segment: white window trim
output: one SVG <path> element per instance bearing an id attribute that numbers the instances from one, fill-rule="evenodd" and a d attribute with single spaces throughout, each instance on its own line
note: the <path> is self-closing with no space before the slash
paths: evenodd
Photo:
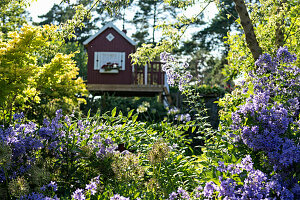
<path id="1" fill-rule="evenodd" d="M 102 69 L 103 64 L 102 60 L 105 59 L 104 63 L 105 62 L 108 61 L 109 63 L 109 55 L 110 57 L 112 53 L 113 54 L 118 58 L 115 59 L 119 60 L 119 62 L 116 62 L 121 65 L 121 69 L 119 70 L 125 70 L 126 58 L 126 53 L 124 52 L 94 52 L 94 70 L 99 70 L 100 73 L 105 73 L 109 72 Z M 115 70 L 111 70 L 114 71 L 111 73 L 115 73 Z"/>

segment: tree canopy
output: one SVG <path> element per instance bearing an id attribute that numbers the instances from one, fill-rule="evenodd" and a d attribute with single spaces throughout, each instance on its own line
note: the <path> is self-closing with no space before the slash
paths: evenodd
<path id="1" fill-rule="evenodd" d="M 34 26 L 30 26 L 25 23 L 20 26 L 19 21 L 14 24 L 2 24 L 0 43 L 1 48 L 0 55 L 0 111 L 0 119 L 4 125 L 10 122 L 14 114 L 22 112 L 30 118 L 41 120 L 44 116 L 52 116 L 58 108 L 71 111 L 78 108 L 78 105 L 86 101 L 82 98 L 88 94 L 82 79 L 77 77 L 78 69 L 72 59 L 75 55 L 73 54 L 63 54 L 60 51 L 65 39 L 71 38 L 75 28 L 81 26 L 81 22 L 87 13 L 83 11 L 75 14 L 74 19 L 65 22 L 65 24 L 56 25 Z M 6 9 L 4 13 L 10 13 L 13 19 L 21 19 L 26 22 L 23 16 L 26 1 L 11 1 L 6 5 L 0 5 Z M 20 12 L 14 12 L 16 6 L 20 6 Z M 79 11 L 82 6 L 77 8 Z"/>

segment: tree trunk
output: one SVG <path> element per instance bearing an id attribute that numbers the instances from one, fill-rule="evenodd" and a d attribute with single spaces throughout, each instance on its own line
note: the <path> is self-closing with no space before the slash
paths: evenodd
<path id="1" fill-rule="evenodd" d="M 280 21 L 276 23 L 276 42 L 277 48 L 282 47 L 284 44 L 284 27 L 283 29 L 284 21 L 284 16 Z M 282 8 L 283 8 L 283 4 L 287 2 L 286 0 L 281 0 L 280 3 L 280 4 L 277 10 L 278 14 L 280 13 Z"/>
<path id="2" fill-rule="evenodd" d="M 152 39 L 152 43 L 155 44 L 155 30 L 156 22 L 157 18 L 156 20 L 157 14 L 157 3 L 155 0 L 154 4 L 153 19 L 153 26 Z"/>
<path id="3" fill-rule="evenodd" d="M 244 0 L 233 0 L 235 4 L 236 11 L 238 12 L 240 18 L 241 24 L 243 28 L 245 34 L 247 46 L 250 50 L 252 54 L 254 59 L 257 60 L 262 53 L 262 50 L 258 43 L 256 36 L 254 32 L 253 25 L 251 21 L 250 17 L 245 4 Z"/>

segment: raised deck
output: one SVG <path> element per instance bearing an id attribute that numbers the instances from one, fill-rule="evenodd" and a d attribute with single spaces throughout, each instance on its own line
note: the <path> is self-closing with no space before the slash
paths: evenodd
<path id="1" fill-rule="evenodd" d="M 161 62 L 152 62 L 148 65 L 144 66 L 132 66 L 131 78 L 130 84 L 113 84 L 91 83 L 87 83 L 87 89 L 94 95 L 101 95 L 105 93 L 112 94 L 118 96 L 153 96 L 160 95 L 164 93 L 168 90 L 167 87 L 165 78 L 165 73 L 161 70 L 162 64 Z"/>
<path id="2" fill-rule="evenodd" d="M 87 88 L 92 94 L 97 95 L 101 95 L 105 93 L 112 94 L 118 96 L 147 96 L 149 97 L 158 95 L 163 93 L 164 89 L 164 85 L 130 85 L 110 84 L 89 84 L 88 83 Z"/>

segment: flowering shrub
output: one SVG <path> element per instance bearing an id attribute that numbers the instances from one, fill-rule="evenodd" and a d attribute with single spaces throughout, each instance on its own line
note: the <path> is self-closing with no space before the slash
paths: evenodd
<path id="1" fill-rule="evenodd" d="M 218 130 L 214 130 L 205 128 L 200 129 L 201 133 L 205 136 L 205 144 L 201 149 L 203 153 L 200 157 L 201 163 L 199 167 L 202 171 L 200 177 L 200 185 L 194 188 L 193 192 L 189 191 L 189 195 L 186 199 L 273 199 L 298 199 L 300 192 L 299 182 L 300 178 L 299 169 L 300 165 L 299 158 L 299 99 L 300 93 L 299 68 L 294 66 L 295 56 L 289 53 L 286 48 L 280 48 L 276 54 L 276 58 L 272 59 L 270 55 L 266 54 L 262 55 L 256 63 L 257 67 L 256 71 L 252 71 L 247 78 L 248 82 L 219 101 L 223 108 L 221 111 L 221 122 Z M 185 199 L 184 197 L 180 196 L 176 190 L 170 193 L 169 199 Z"/>
<path id="2" fill-rule="evenodd" d="M 138 116 L 131 111 L 127 117 L 120 113 L 116 116 L 116 108 L 108 115 L 98 115 L 84 119 L 77 119 L 73 116 L 63 116 L 59 109 L 56 113 L 56 117 L 51 120 L 45 119 L 41 126 L 31 122 L 22 124 L 22 115 L 16 115 L 14 124 L 8 127 L 0 129 L 0 160 L 1 164 L 0 179 L 0 189 L 4 191 L 1 198 L 40 199 L 55 199 L 62 198 L 85 199 L 108 199 L 112 198 L 123 199 L 118 194 L 132 198 L 138 193 L 145 197 L 149 196 L 166 195 L 176 187 L 180 186 L 183 181 L 188 180 L 195 176 L 196 170 L 186 170 L 184 169 L 196 167 L 196 163 L 184 167 L 179 165 L 192 161 L 190 157 L 183 157 L 184 151 L 178 147 L 187 145 L 190 141 L 182 137 L 186 125 L 181 125 L 176 128 L 165 122 L 153 126 L 137 121 Z M 154 184 L 160 188 L 157 194 L 151 194 Z M 179 166 L 176 170 L 167 170 L 170 166 L 174 167 Z M 156 144 L 155 141 L 165 141 Z M 165 182 L 167 176 L 170 182 Z"/>
<path id="3" fill-rule="evenodd" d="M 191 120 L 191 117 L 188 113 L 186 114 L 175 115 L 175 120 L 182 121 L 184 123 L 185 123 Z"/>
<path id="4" fill-rule="evenodd" d="M 252 160 L 249 154 L 240 163 L 236 164 L 231 164 L 225 165 L 224 162 L 219 162 L 219 166 L 217 168 L 219 176 L 218 184 L 212 181 L 206 182 L 205 187 L 199 186 L 193 190 L 195 191 L 189 193 L 180 187 L 176 192 L 172 192 L 169 196 L 169 200 L 186 199 L 201 199 L 203 198 L 216 199 L 220 198 L 225 199 L 231 199 L 235 200 L 244 199 L 255 199 L 259 200 L 264 199 L 274 199 L 274 195 L 272 198 L 273 191 L 277 194 L 280 199 L 292 199 L 297 198 L 300 190 L 299 184 L 295 185 L 293 189 L 294 193 L 290 191 L 279 183 L 277 177 L 268 178 L 267 174 L 266 174 L 259 170 L 254 169 Z"/>
<path id="5" fill-rule="evenodd" d="M 22 113 L 14 115 L 14 122 L 9 127 L 0 127 L 0 199 L 72 199 L 76 200 L 93 199 L 119 200 L 124 199 L 170 199 L 299 199 L 300 189 L 300 155 L 299 137 L 300 129 L 300 69 L 294 65 L 296 57 L 285 48 L 280 48 L 274 58 L 267 54 L 262 55 L 256 63 L 257 69 L 249 73 L 248 82 L 219 101 L 224 108 L 221 116 L 223 120 L 218 130 L 211 129 L 203 121 L 201 106 L 184 80 L 179 71 L 171 68 L 179 64 L 168 54 L 162 54 L 166 61 L 165 66 L 171 81 L 177 82 L 190 101 L 190 112 L 183 114 L 176 108 L 170 108 L 169 115 L 184 123 L 170 123 L 166 120 L 153 124 L 137 121 L 138 115 L 152 106 L 147 102 L 143 102 L 136 115 L 131 110 L 126 117 L 115 109 L 108 113 L 82 119 L 77 119 L 74 115 L 64 116 L 59 109 L 52 120 L 46 118 L 41 125 L 30 122 L 24 122 Z M 195 155 L 190 145 L 191 141 L 185 133 L 197 128 L 205 140 L 205 145 L 201 147 L 202 155 Z M 190 113 L 197 121 L 193 122 Z"/>
<path id="6" fill-rule="evenodd" d="M 245 89 L 253 88 L 250 96 L 246 99 L 246 103 L 239 106 L 237 111 L 232 114 L 233 126 L 235 130 L 240 130 L 236 136 L 240 140 L 255 152 L 260 152 L 267 157 L 266 159 L 276 172 L 286 171 L 300 166 L 300 147 L 297 141 L 299 141 L 299 120 L 300 106 L 299 102 L 300 90 L 300 69 L 292 64 L 296 59 L 295 55 L 289 53 L 287 48 L 279 48 L 276 56 L 273 60 L 270 55 L 266 54 L 262 55 L 256 63 L 257 69 L 255 73 L 249 73 L 253 81 Z M 296 173 L 293 169 L 290 173 Z"/>
<path id="7" fill-rule="evenodd" d="M 250 153 L 255 168 L 260 170 L 260 174 L 254 174 L 249 170 L 247 174 L 254 180 L 260 177 L 266 185 L 261 187 L 268 189 L 263 192 L 261 191 L 256 194 L 262 194 L 264 198 L 296 199 L 299 198 L 299 173 L 300 161 L 299 152 L 300 148 L 299 143 L 299 120 L 300 72 L 299 67 L 293 65 L 296 59 L 295 55 L 288 52 L 287 48 L 279 48 L 274 59 L 268 54 L 263 54 L 256 62 L 257 69 L 249 73 L 248 82 L 244 84 L 240 90 L 235 91 L 230 95 L 226 95 L 224 100 L 221 103 L 226 111 L 222 113 L 222 118 L 227 122 L 223 122 L 221 128 L 224 129 L 223 138 L 223 144 L 228 146 L 227 150 L 232 156 L 227 156 L 223 155 L 227 164 L 236 155 L 242 156 Z M 235 189 L 234 195 L 238 194 L 238 190 Z M 263 197 L 257 196 L 258 200 Z M 259 188 L 259 183 L 255 185 Z"/>
<path id="8" fill-rule="evenodd" d="M 227 166 L 222 162 L 220 162 L 218 168 L 217 168 L 219 172 L 222 172 L 222 174 L 219 178 L 219 185 L 217 185 L 213 182 L 208 182 L 205 186 L 202 194 L 206 197 L 218 197 L 234 199 L 273 199 L 271 196 L 272 192 L 270 191 L 274 191 L 286 193 L 286 189 L 284 187 L 278 188 L 279 185 L 275 184 L 266 174 L 259 170 L 254 169 L 252 160 L 249 154 L 238 164 L 228 164 Z M 287 198 L 281 198 L 284 199 L 293 199 L 293 195 L 290 191 Z M 287 194 L 285 194 L 280 196 L 282 197 Z"/>
<path id="9" fill-rule="evenodd" d="M 188 63 L 185 62 L 183 63 L 178 62 L 171 54 L 165 52 L 160 55 L 161 62 L 163 62 L 162 70 L 166 72 L 167 76 L 167 81 L 170 86 L 178 85 L 179 90 L 182 91 L 184 90 L 184 87 L 186 87 L 191 79 L 192 79 L 192 76 L 189 71 L 185 71 L 187 70 L 185 69 L 189 67 Z"/>

